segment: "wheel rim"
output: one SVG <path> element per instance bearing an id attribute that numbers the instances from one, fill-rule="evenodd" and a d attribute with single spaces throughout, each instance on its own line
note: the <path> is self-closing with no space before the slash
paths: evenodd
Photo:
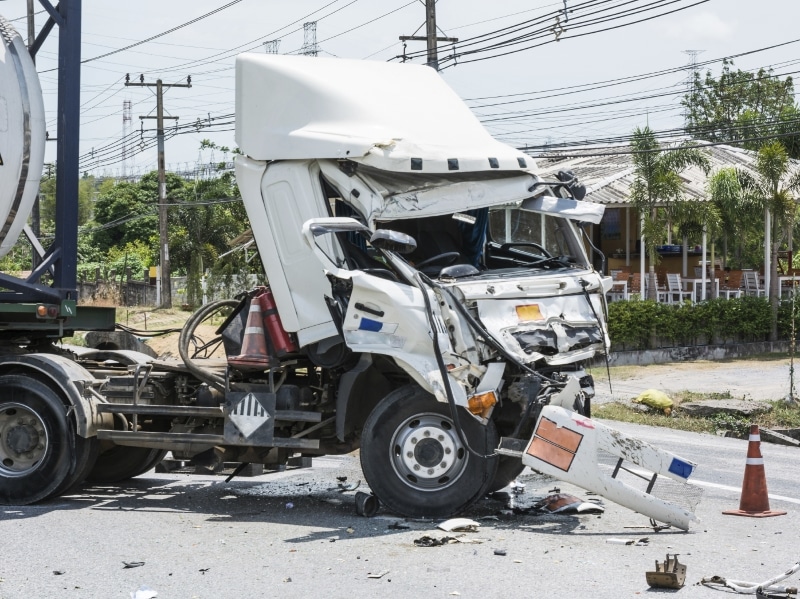
<path id="1" fill-rule="evenodd" d="M 393 467 L 399 478 L 412 488 L 423 491 L 434 491 L 443 489 L 455 483 L 465 470 L 468 459 L 468 455 L 451 420 L 439 414 L 427 413 L 414 416 L 404 421 L 397 429 L 392 439 L 391 450 L 391 460 Z"/>
<path id="2" fill-rule="evenodd" d="M 0 471 L 4 476 L 11 477 L 23 476 L 36 469 L 47 452 L 48 442 L 47 430 L 41 417 L 34 411 L 28 407 L 17 403 L 5 403 L 0 406 Z"/>

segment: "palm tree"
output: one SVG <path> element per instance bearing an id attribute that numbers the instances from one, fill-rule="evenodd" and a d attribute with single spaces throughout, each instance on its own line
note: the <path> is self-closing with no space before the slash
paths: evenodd
<path id="1" fill-rule="evenodd" d="M 798 198 L 796 194 L 800 189 L 800 169 L 794 168 L 782 143 L 777 140 L 766 144 L 758 150 L 753 172 L 741 170 L 738 173 L 742 188 L 749 199 L 764 208 L 767 224 L 770 228 L 770 269 L 769 299 L 772 310 L 772 325 L 770 337 L 772 341 L 777 340 L 777 316 L 780 293 L 779 281 L 777 275 L 778 251 L 781 244 L 791 233 L 796 215 Z"/>
<path id="2" fill-rule="evenodd" d="M 656 139 L 653 131 L 647 127 L 643 129 L 637 128 L 634 132 L 631 146 L 634 169 L 634 180 L 630 190 L 630 199 L 642 219 L 642 241 L 649 254 L 649 286 L 647 295 L 648 299 L 656 299 L 656 285 L 655 268 L 658 257 L 656 247 L 665 236 L 670 222 L 670 214 L 673 204 L 684 198 L 684 183 L 679 174 L 693 164 L 708 172 L 709 162 L 705 154 L 699 149 L 684 145 L 677 148 L 663 149 Z"/>

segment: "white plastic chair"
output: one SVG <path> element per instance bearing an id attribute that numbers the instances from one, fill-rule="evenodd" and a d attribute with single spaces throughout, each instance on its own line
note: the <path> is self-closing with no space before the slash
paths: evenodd
<path id="1" fill-rule="evenodd" d="M 760 287 L 758 272 L 751 270 L 743 271 L 745 286 L 745 291 L 746 295 L 750 295 L 758 297 L 766 297 L 767 291 Z"/>
<path id="2" fill-rule="evenodd" d="M 687 299 L 694 304 L 694 292 L 690 290 L 684 290 L 683 288 L 680 274 L 676 273 L 667 273 L 667 285 L 666 298 L 668 303 L 682 303 L 686 299 Z"/>

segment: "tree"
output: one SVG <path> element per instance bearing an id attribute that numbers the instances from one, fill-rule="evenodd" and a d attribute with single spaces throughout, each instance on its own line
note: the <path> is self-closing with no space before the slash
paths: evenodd
<path id="1" fill-rule="evenodd" d="M 706 188 L 711 203 L 717 208 L 720 219 L 720 230 L 723 246 L 722 253 L 725 267 L 729 264 L 730 256 L 729 240 L 734 242 L 734 260 L 739 269 L 745 264 L 752 265 L 763 261 L 763 207 L 760 202 L 755 202 L 752 197 L 743 191 L 738 171 L 733 166 L 720 169 L 709 177 Z"/>
<path id="2" fill-rule="evenodd" d="M 709 163 L 708 158 L 701 150 L 685 145 L 678 148 L 663 150 L 648 126 L 643 129 L 637 128 L 634 132 L 631 144 L 634 179 L 630 189 L 630 199 L 643 221 L 643 251 L 645 243 L 649 258 L 649 284 L 647 292 L 648 299 L 656 299 L 656 285 L 655 266 L 658 259 L 656 248 L 665 237 L 670 221 L 670 213 L 674 203 L 683 199 L 684 193 L 684 184 L 679 174 L 691 165 L 697 165 L 707 172 Z"/>
<path id="3" fill-rule="evenodd" d="M 800 135 L 797 134 L 800 110 L 795 103 L 792 77 L 782 79 L 773 75 L 772 70 L 759 69 L 756 73 L 732 69 L 734 63 L 725 59 L 719 78 L 714 78 L 709 70 L 704 79 L 696 72 L 692 89 L 681 102 L 687 109 L 686 132 L 694 137 L 714 142 L 743 142 L 743 148 L 758 150 L 765 137 L 782 136 L 791 157 L 800 157 Z"/>
<path id="4" fill-rule="evenodd" d="M 147 192 L 136 183 L 120 182 L 100 195 L 95 204 L 95 221 L 97 225 L 93 230 L 93 242 L 104 255 L 114 246 L 123 246 L 138 240 L 149 241 L 155 239 L 154 251 L 157 255 L 158 220 L 155 208 L 155 203 Z"/>
<path id="5" fill-rule="evenodd" d="M 219 178 L 208 180 L 199 180 L 192 185 L 190 191 L 194 198 L 181 204 L 174 212 L 170 236 L 173 265 L 187 273 L 187 302 L 194 306 L 199 305 L 202 298 L 201 281 L 207 265 L 212 264 L 220 254 L 229 249 L 228 243 L 247 227 L 248 221 L 240 201 L 236 201 L 239 195 L 232 173 L 225 173 Z"/>
<path id="6" fill-rule="evenodd" d="M 749 201 L 764 208 L 766 216 L 771 216 L 770 273 L 769 299 L 772 310 L 772 326 L 770 336 L 771 341 L 777 340 L 777 319 L 780 290 L 777 272 L 778 253 L 781 243 L 791 235 L 797 211 L 797 193 L 800 189 L 800 170 L 792 166 L 787 150 L 780 141 L 774 141 L 762 146 L 758 151 L 753 171 L 738 170 L 738 175 L 743 189 Z"/>

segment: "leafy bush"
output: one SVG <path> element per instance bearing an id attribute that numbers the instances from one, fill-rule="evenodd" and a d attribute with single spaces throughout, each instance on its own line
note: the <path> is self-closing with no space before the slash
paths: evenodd
<path id="1" fill-rule="evenodd" d="M 640 301 L 614 302 L 609 305 L 608 316 L 609 330 L 613 351 L 648 349 L 678 345 L 712 344 L 716 343 L 764 341 L 769 337 L 771 314 L 768 301 L 764 298 L 746 296 L 729 300 L 715 299 L 693 305 L 687 302 L 680 304 L 661 304 L 648 300 Z M 779 306 L 779 339 L 789 339 L 791 332 L 792 301 L 786 300 Z M 795 316 L 798 320 L 796 327 L 800 333 L 800 301 L 795 304 Z"/>

